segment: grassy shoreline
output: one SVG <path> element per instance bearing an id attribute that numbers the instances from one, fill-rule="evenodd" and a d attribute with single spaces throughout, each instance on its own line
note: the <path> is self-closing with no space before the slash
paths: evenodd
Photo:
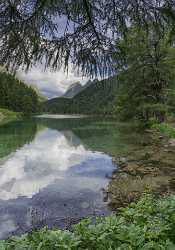
<path id="1" fill-rule="evenodd" d="M 3 124 L 11 121 L 20 119 L 22 115 L 22 113 L 19 113 L 11 111 L 7 109 L 0 108 L 0 125 L 1 125 Z"/>

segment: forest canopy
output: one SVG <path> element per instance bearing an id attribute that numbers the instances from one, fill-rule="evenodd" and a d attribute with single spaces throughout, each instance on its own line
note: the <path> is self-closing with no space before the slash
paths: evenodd
<path id="1" fill-rule="evenodd" d="M 0 72 L 0 107 L 9 109 L 13 111 L 20 112 L 22 112 L 26 114 L 34 113 L 38 111 L 39 109 L 39 105 L 38 96 L 34 90 L 21 81 L 20 81 L 12 75 L 6 72 Z"/>

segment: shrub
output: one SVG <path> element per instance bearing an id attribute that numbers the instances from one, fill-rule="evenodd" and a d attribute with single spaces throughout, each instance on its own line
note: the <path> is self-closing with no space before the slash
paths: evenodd
<path id="1" fill-rule="evenodd" d="M 168 124 L 166 123 L 162 123 L 160 124 L 156 124 L 152 125 L 152 128 L 157 130 L 161 133 L 169 137 L 170 138 L 175 138 L 175 128 L 174 128 Z"/>

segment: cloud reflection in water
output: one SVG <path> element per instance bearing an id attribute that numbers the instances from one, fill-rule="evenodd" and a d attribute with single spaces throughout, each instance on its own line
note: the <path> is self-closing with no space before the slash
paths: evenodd
<path id="1" fill-rule="evenodd" d="M 3 221 L 3 225 L 0 225 L 0 238 L 6 237 L 10 233 L 17 230 L 21 224 L 24 228 L 31 226 L 31 216 L 29 210 L 35 207 L 42 213 L 47 213 L 47 218 L 45 224 L 52 224 L 51 219 L 55 224 L 55 218 L 60 217 L 65 217 L 70 215 L 70 208 L 74 210 L 74 214 L 85 215 L 92 212 L 94 201 L 99 209 L 103 204 L 103 200 L 100 191 L 105 185 L 107 181 L 106 175 L 112 173 L 113 167 L 111 158 L 104 154 L 97 152 L 93 152 L 87 149 L 77 137 L 70 131 L 60 131 L 46 128 L 37 134 L 32 143 L 24 145 L 23 147 L 4 159 L 0 167 L 0 220 Z"/>
<path id="2" fill-rule="evenodd" d="M 38 133 L 38 134 L 33 142 L 25 146 L 13 154 L 10 159 L 8 159 L 1 165 L 0 170 L 0 199 L 5 200 L 18 198 L 20 196 L 25 196 L 30 198 L 37 193 L 42 189 L 46 187 L 50 184 L 59 179 L 64 177 L 65 172 L 69 170 L 72 166 L 78 165 L 85 161 L 89 158 L 99 157 L 99 153 L 94 153 L 85 149 L 83 145 L 76 143 L 74 144 L 75 136 L 69 132 L 69 141 L 64 133 L 59 132 L 55 130 L 46 129 L 43 131 Z"/>

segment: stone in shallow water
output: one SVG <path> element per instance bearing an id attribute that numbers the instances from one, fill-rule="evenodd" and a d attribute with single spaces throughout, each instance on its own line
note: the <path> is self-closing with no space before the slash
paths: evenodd
<path id="1" fill-rule="evenodd" d="M 128 159 L 125 157 L 117 157 L 119 158 L 114 158 L 113 161 L 115 163 L 118 165 L 120 166 L 118 167 L 126 167 L 128 164 Z"/>
<path id="2" fill-rule="evenodd" d="M 89 208 L 90 204 L 89 206 L 89 203 L 86 202 L 82 202 L 81 205 L 81 207 L 85 209 Z"/>
<path id="3" fill-rule="evenodd" d="M 175 146 L 175 139 L 170 139 L 169 142 L 170 146 Z"/>

